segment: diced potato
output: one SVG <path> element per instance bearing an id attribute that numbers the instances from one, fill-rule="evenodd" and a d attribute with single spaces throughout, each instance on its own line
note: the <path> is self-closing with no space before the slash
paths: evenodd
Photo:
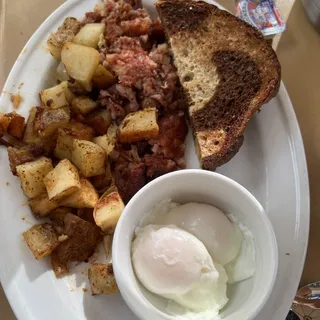
<path id="1" fill-rule="evenodd" d="M 51 262 L 52 268 L 55 274 L 56 278 L 61 278 L 68 274 L 69 270 L 68 269 L 67 263 L 62 262 L 56 252 L 54 251 L 51 256 Z"/>
<path id="2" fill-rule="evenodd" d="M 38 260 L 46 256 L 50 255 L 55 248 L 59 245 L 58 237 L 55 231 L 51 225 L 47 223 L 44 224 L 36 225 L 31 228 L 25 232 L 23 234 L 24 239 L 35 257 Z"/>
<path id="3" fill-rule="evenodd" d="M 37 107 L 32 107 L 29 113 L 29 115 L 26 126 L 23 138 L 23 141 L 29 144 L 33 144 L 37 145 L 41 143 L 42 142 L 42 138 L 34 131 L 34 124 L 37 111 Z"/>
<path id="4" fill-rule="evenodd" d="M 105 110 L 100 110 L 92 113 L 85 119 L 86 123 L 94 129 L 99 135 L 103 135 L 106 134 L 112 122 L 111 115 L 110 111 L 103 109 Z"/>
<path id="5" fill-rule="evenodd" d="M 36 197 L 29 199 L 28 203 L 30 207 L 32 212 L 37 219 L 40 219 L 48 215 L 52 211 L 59 207 L 59 205 L 56 201 L 52 200 L 50 200 L 46 191 L 45 192 Z"/>
<path id="6" fill-rule="evenodd" d="M 80 189 L 81 185 L 78 170 L 69 160 L 65 159 L 59 162 L 57 166 L 46 175 L 44 179 L 44 183 L 47 190 L 48 194 L 50 200 L 54 200 L 58 202 L 64 198 L 69 196 L 75 192 Z"/>
<path id="7" fill-rule="evenodd" d="M 10 164 L 11 172 L 15 175 L 17 175 L 16 168 L 19 165 L 23 164 L 27 162 L 33 161 L 43 155 L 45 150 L 42 146 L 31 145 L 28 145 L 17 148 L 15 147 L 9 147 L 7 148 L 8 156 Z"/>
<path id="8" fill-rule="evenodd" d="M 87 177 L 91 177 L 97 175 L 105 173 L 105 167 L 106 155 L 105 151 L 101 147 L 94 143 L 89 141 L 75 139 L 73 142 L 72 161 L 77 167 L 79 169 L 83 176 Z"/>
<path id="9" fill-rule="evenodd" d="M 34 131 L 40 136 L 45 138 L 49 137 L 55 133 L 55 131 L 69 123 L 70 117 L 70 112 L 68 107 L 64 107 L 56 109 L 52 109 L 48 107 L 37 107 L 34 124 Z"/>
<path id="10" fill-rule="evenodd" d="M 64 20 L 64 21 L 63 25 L 59 27 L 58 31 L 54 33 L 51 34 L 47 42 L 47 46 L 49 50 L 49 51 L 53 56 L 55 58 L 59 60 L 60 60 L 61 56 L 61 51 L 63 46 L 66 42 L 71 41 L 73 40 L 75 35 L 78 31 L 80 27 L 80 23 L 75 18 L 69 17 Z"/>
<path id="11" fill-rule="evenodd" d="M 109 161 L 106 161 L 106 166 L 105 173 L 103 174 L 92 177 L 91 181 L 94 187 L 97 191 L 99 193 L 104 193 L 110 186 L 113 180 L 113 178 L 111 170 Z"/>
<path id="12" fill-rule="evenodd" d="M 39 158 L 39 159 L 19 165 L 16 168 L 17 174 L 20 180 L 22 189 L 24 193 L 27 197 L 32 198 L 36 197 L 45 192 L 45 186 L 43 180 L 44 178 L 53 168 L 51 159 L 44 157 Z"/>
<path id="13" fill-rule="evenodd" d="M 7 133 L 14 137 L 18 139 L 22 139 L 24 133 L 25 125 L 25 118 L 15 112 L 13 112 L 6 115 L 10 117 L 10 124 L 9 124 L 7 129 Z"/>
<path id="14" fill-rule="evenodd" d="M 116 136 L 118 127 L 114 124 L 112 124 L 108 129 L 107 134 L 97 137 L 93 139 L 93 142 L 97 144 L 104 149 L 107 155 L 111 155 L 110 154 L 114 149 L 116 142 Z"/>
<path id="15" fill-rule="evenodd" d="M 89 283 L 90 281 L 92 295 L 106 294 L 110 294 L 119 292 L 113 271 L 112 264 L 99 264 L 95 263 L 89 268 L 88 273 Z"/>
<path id="16" fill-rule="evenodd" d="M 56 147 L 54 151 L 54 155 L 59 159 L 65 159 L 72 160 L 72 155 L 73 141 L 74 139 L 87 140 L 92 140 L 94 134 L 94 130 L 90 127 L 83 124 L 79 122 L 70 122 L 69 124 L 63 127 L 58 129 L 58 137 Z"/>
<path id="17" fill-rule="evenodd" d="M 111 253 L 112 245 L 113 238 L 112 235 L 105 235 L 103 239 L 103 245 L 106 257 L 106 258 L 110 258 L 109 257 Z"/>
<path id="18" fill-rule="evenodd" d="M 117 223 L 124 208 L 124 204 L 118 192 L 113 192 L 109 193 L 108 189 L 101 197 L 98 202 L 94 209 L 94 219 L 96 224 L 101 228 L 103 232 L 108 233 L 113 233 L 115 229 Z"/>
<path id="19" fill-rule="evenodd" d="M 70 196 L 61 201 L 61 205 L 68 207 L 77 208 L 94 208 L 99 198 L 98 194 L 93 186 L 87 179 L 81 178 L 80 181 L 81 186 L 80 189 L 75 192 Z"/>
<path id="20" fill-rule="evenodd" d="M 106 89 L 117 82 L 117 78 L 104 67 L 102 66 L 104 65 L 99 64 L 94 74 L 92 81 L 93 87 L 100 89 Z"/>
<path id="21" fill-rule="evenodd" d="M 97 103 L 88 97 L 86 96 L 77 96 L 79 97 L 75 97 L 71 102 L 71 109 L 84 115 L 92 111 L 97 107 Z"/>
<path id="22" fill-rule="evenodd" d="M 132 113 L 128 114 L 125 118 L 121 123 L 119 127 L 118 136 L 120 143 L 131 143 L 136 142 L 142 140 L 155 138 L 159 132 L 159 127 L 157 123 L 157 112 L 155 108 L 146 109 L 142 110 Z"/>
<path id="23" fill-rule="evenodd" d="M 1 137 L 6 133 L 8 128 L 11 121 L 10 117 L 9 116 L 5 114 L 0 112 L 0 137 Z"/>
<path id="24" fill-rule="evenodd" d="M 92 48 L 68 42 L 63 47 L 61 53 L 61 59 L 65 66 L 69 76 L 74 79 L 84 87 L 87 91 L 91 91 L 92 87 L 92 79 L 97 68 L 99 64 L 99 52 Z"/>
<path id="25" fill-rule="evenodd" d="M 100 36 L 104 34 L 105 27 L 105 23 L 89 23 L 82 27 L 73 40 L 73 42 L 77 44 L 86 46 L 91 47 L 95 49 L 98 47 L 98 43 L 100 38 Z"/>
<path id="26" fill-rule="evenodd" d="M 69 106 L 69 100 L 71 96 L 74 97 L 73 93 L 69 89 L 66 81 L 65 81 L 61 83 L 60 84 L 48 89 L 44 90 L 40 92 L 40 98 L 43 104 L 53 109 L 56 109 L 61 107 L 65 107 Z"/>

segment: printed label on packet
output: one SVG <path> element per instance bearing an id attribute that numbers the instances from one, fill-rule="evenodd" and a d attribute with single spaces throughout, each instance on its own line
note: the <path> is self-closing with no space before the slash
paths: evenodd
<path id="1" fill-rule="evenodd" d="M 265 37 L 273 36 L 284 31 L 285 29 L 285 23 L 281 18 L 278 9 L 275 4 L 273 0 L 237 0 L 237 17 L 256 27 L 262 32 Z"/>

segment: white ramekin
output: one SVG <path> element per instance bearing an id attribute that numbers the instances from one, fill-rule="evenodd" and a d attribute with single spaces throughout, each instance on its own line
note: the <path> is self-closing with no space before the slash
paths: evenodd
<path id="1" fill-rule="evenodd" d="M 233 214 L 252 231 L 255 238 L 256 252 L 256 274 L 251 278 L 228 287 L 228 296 L 230 301 L 220 314 L 221 319 L 228 320 L 248 320 L 255 319 L 270 296 L 273 288 L 277 272 L 278 262 L 278 254 L 276 238 L 271 224 L 263 208 L 251 193 L 236 182 L 220 174 L 202 170 L 182 170 L 159 177 L 145 186 L 132 198 L 123 211 L 116 228 L 113 240 L 112 256 L 114 272 L 119 289 L 125 301 L 140 320 L 152 320 L 177 319 L 165 312 L 166 301 L 143 288 L 136 278 L 131 264 L 131 245 L 134 235 L 134 231 L 142 217 L 151 211 L 153 207 L 161 201 L 169 198 L 178 203 L 197 202 L 211 204 L 219 208 L 224 212 Z"/>

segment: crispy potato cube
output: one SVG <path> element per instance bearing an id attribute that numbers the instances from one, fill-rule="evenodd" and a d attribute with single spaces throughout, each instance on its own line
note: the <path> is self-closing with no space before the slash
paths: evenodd
<path id="1" fill-rule="evenodd" d="M 73 40 L 73 42 L 77 44 L 86 46 L 91 47 L 95 49 L 97 49 L 100 36 L 104 34 L 105 27 L 105 23 L 89 23 L 82 27 Z"/>
<path id="2" fill-rule="evenodd" d="M 25 129 L 24 135 L 23 138 L 23 142 L 27 143 L 27 144 L 35 146 L 38 148 L 43 147 L 44 150 L 49 153 L 53 151 L 54 148 L 56 143 L 55 139 L 52 139 L 52 137 L 45 137 L 39 136 L 37 132 L 34 129 L 36 113 L 37 113 L 37 107 L 32 107 L 29 113 L 29 115 Z"/>
<path id="3" fill-rule="evenodd" d="M 69 76 L 74 79 L 80 84 L 88 91 L 92 91 L 92 86 L 91 84 L 95 71 L 99 64 L 99 52 L 92 48 L 68 42 L 62 47 L 61 55 L 61 59 L 65 66 Z"/>
<path id="4" fill-rule="evenodd" d="M 92 295 L 106 294 L 110 294 L 119 292 L 113 271 L 112 264 L 99 264 L 95 263 L 89 268 L 88 273 L 89 283 L 90 281 Z"/>
<path id="5" fill-rule="evenodd" d="M 117 78 L 110 72 L 104 67 L 100 64 L 99 65 L 96 70 L 92 80 L 93 87 L 100 89 L 106 89 L 117 82 Z"/>
<path id="6" fill-rule="evenodd" d="M 47 174 L 43 180 L 48 193 L 49 199 L 52 200 L 59 201 L 69 196 L 75 192 L 80 189 L 81 185 L 78 170 L 69 160 L 65 159 L 60 161 L 56 167 Z"/>
<path id="7" fill-rule="evenodd" d="M 75 139 L 73 142 L 72 161 L 77 167 L 79 169 L 83 176 L 87 177 L 91 177 L 97 175 L 105 173 L 105 167 L 106 155 L 105 151 L 101 147 L 94 143 L 89 141 Z"/>
<path id="8" fill-rule="evenodd" d="M 11 121 L 10 117 L 9 116 L 5 114 L 0 112 L 0 137 L 1 137 L 6 133 L 8 128 Z"/>
<path id="9" fill-rule="evenodd" d="M 76 18 L 69 17 L 64 20 L 64 21 L 63 25 L 59 27 L 58 31 L 54 33 L 51 34 L 47 42 L 47 46 L 49 50 L 53 57 L 59 60 L 61 59 L 61 53 L 62 47 L 66 42 L 71 41 L 73 40 L 75 35 L 78 31 L 80 29 L 80 25 L 79 20 L 78 22 Z"/>
<path id="10" fill-rule="evenodd" d="M 110 111 L 108 111 L 104 109 L 105 110 L 101 110 L 91 113 L 86 119 L 86 123 L 96 131 L 99 135 L 103 135 L 106 134 L 112 122 L 111 115 Z"/>
<path id="11" fill-rule="evenodd" d="M 113 233 L 119 218 L 124 208 L 124 204 L 118 192 L 111 192 L 111 193 L 107 190 L 100 198 L 94 209 L 94 218 L 96 225 L 100 227 L 104 233 Z"/>
<path id="12" fill-rule="evenodd" d="M 94 208 L 99 198 L 98 194 L 93 186 L 87 179 L 81 178 L 80 181 L 80 185 L 81 183 L 80 189 L 75 192 L 71 195 L 63 200 L 62 199 L 61 205 L 68 207 L 77 208 Z"/>
<path id="13" fill-rule="evenodd" d="M 25 232 L 23 234 L 24 239 L 35 257 L 38 260 L 46 256 L 50 255 L 55 248 L 59 245 L 58 237 L 55 231 L 51 225 L 47 223 L 44 224 L 36 225 L 31 228 Z"/>
<path id="14" fill-rule="evenodd" d="M 65 81 L 61 83 L 60 84 L 48 89 L 44 90 L 40 92 L 40 98 L 43 104 L 53 109 L 55 109 L 63 107 L 68 107 L 69 105 L 69 100 L 71 96 L 74 97 L 73 93 L 69 89 L 66 81 Z"/>
<path id="15" fill-rule="evenodd" d="M 74 111 L 78 112 L 84 115 L 92 111 L 97 107 L 97 103 L 88 97 L 86 96 L 77 96 L 79 97 L 75 97 L 71 102 L 71 110 Z"/>
<path id="16" fill-rule="evenodd" d="M 68 269 L 67 263 L 63 263 L 59 258 L 59 257 L 56 252 L 54 250 L 51 256 L 51 262 L 52 268 L 55 274 L 56 278 L 61 278 L 68 274 L 69 270 Z"/>
<path id="17" fill-rule="evenodd" d="M 9 124 L 7 129 L 7 133 L 14 137 L 18 139 L 22 139 L 24 133 L 25 125 L 25 118 L 15 112 L 13 112 L 6 115 L 10 117 L 10 124 Z"/>
<path id="18" fill-rule="evenodd" d="M 122 122 L 119 127 L 118 136 L 120 143 L 131 143 L 136 142 L 142 140 L 155 138 L 159 132 L 159 127 L 157 123 L 157 113 L 156 109 L 149 108 L 151 109 L 146 109 L 128 114 Z"/>
<path id="19" fill-rule="evenodd" d="M 48 215 L 52 211 L 59 207 L 59 205 L 56 201 L 52 200 L 50 200 L 46 191 L 45 192 L 36 197 L 29 199 L 28 203 L 30 207 L 32 212 L 36 218 L 36 219 L 40 219 Z"/>
<path id="20" fill-rule="evenodd" d="M 35 160 L 44 154 L 45 149 L 41 146 L 33 145 L 27 145 L 19 148 L 11 147 L 7 147 L 8 156 L 10 164 L 11 172 L 15 175 L 17 175 L 16 171 L 16 167 L 21 164 Z"/>
<path id="21" fill-rule="evenodd" d="M 45 192 L 44 178 L 53 168 L 51 159 L 44 157 L 39 158 L 39 159 L 19 165 L 16 168 L 17 174 L 20 180 L 22 189 L 24 193 L 27 197 L 32 198 L 36 197 Z"/>
<path id="22" fill-rule="evenodd" d="M 107 258 L 109 257 L 111 253 L 112 247 L 113 236 L 111 235 L 105 235 L 103 239 L 103 245 L 106 257 Z"/>
<path id="23" fill-rule="evenodd" d="M 118 127 L 114 124 L 112 124 L 108 129 L 107 133 L 105 135 L 97 137 L 93 139 L 93 142 L 97 144 L 104 149 L 107 155 L 111 155 L 110 154 L 114 149 L 116 142 L 116 136 Z"/>
<path id="24" fill-rule="evenodd" d="M 46 138 L 51 136 L 61 127 L 65 126 L 69 122 L 70 118 L 70 112 L 68 107 L 64 107 L 56 109 L 52 109 L 48 107 L 37 107 L 37 110 L 35 118 L 34 127 L 34 131 L 38 133 L 39 136 Z"/>
<path id="25" fill-rule="evenodd" d="M 94 134 L 94 130 L 90 127 L 83 124 L 79 122 L 70 122 L 69 124 L 63 127 L 58 129 L 58 137 L 56 147 L 54 151 L 54 155 L 59 159 L 65 159 L 72 160 L 72 155 L 73 141 L 74 139 L 87 140 L 92 140 Z"/>

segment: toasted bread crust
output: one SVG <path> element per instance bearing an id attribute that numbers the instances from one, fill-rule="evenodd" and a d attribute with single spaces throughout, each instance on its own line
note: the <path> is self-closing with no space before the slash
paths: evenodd
<path id="1" fill-rule="evenodd" d="M 189 107 L 190 122 L 193 128 L 196 143 L 199 147 L 198 153 L 203 168 L 212 170 L 228 161 L 236 154 L 243 142 L 243 134 L 248 122 L 260 107 L 277 94 L 281 79 L 281 68 L 275 53 L 259 31 L 231 14 L 205 2 L 184 0 L 159 0 L 156 5 L 168 39 L 171 43 L 174 59 Z"/>

